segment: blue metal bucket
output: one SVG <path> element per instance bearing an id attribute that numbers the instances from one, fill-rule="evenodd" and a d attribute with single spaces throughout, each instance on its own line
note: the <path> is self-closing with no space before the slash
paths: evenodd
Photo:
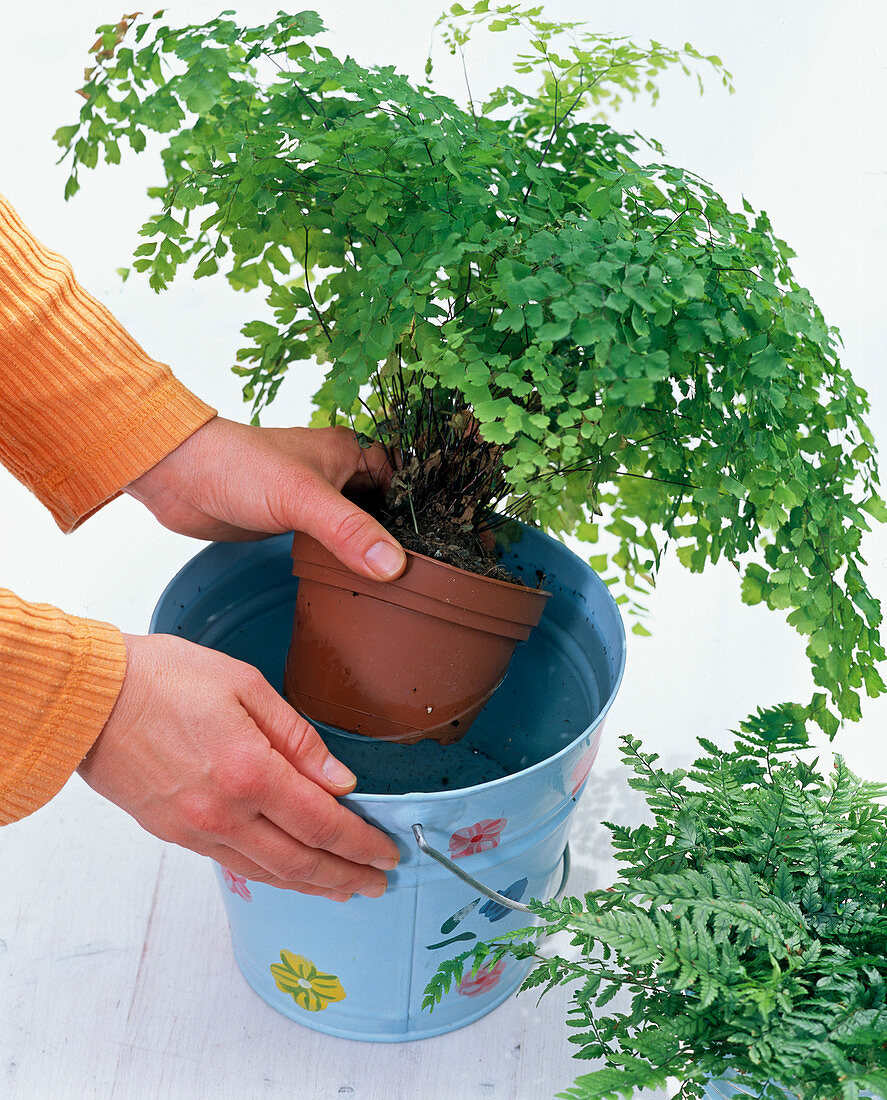
<path id="1" fill-rule="evenodd" d="M 500 932 L 532 923 L 523 906 L 528 898 L 548 898 L 564 886 L 568 865 L 567 841 L 572 811 L 596 755 L 604 719 L 620 685 L 625 661 L 625 636 L 619 612 L 606 586 L 586 564 L 556 541 L 528 527 L 502 555 L 506 565 L 533 584 L 540 574 L 552 595 L 538 628 L 516 651 L 507 676 L 463 740 L 446 748 L 430 741 L 407 747 L 320 729 L 331 750 L 359 776 L 357 791 L 343 799 L 349 807 L 394 838 L 403 855 L 382 899 L 355 897 L 343 904 L 256 884 L 218 868 L 237 964 L 254 991 L 286 1016 L 317 1030 L 352 1039 L 390 1042 L 424 1038 L 465 1026 L 493 1009 L 517 989 L 530 964 L 509 960 L 462 980 L 431 1014 L 421 1009 L 425 987 L 442 960 Z M 298 583 L 291 574 L 290 535 L 257 543 L 212 545 L 197 555 L 173 578 L 156 607 L 150 630 L 179 635 L 255 665 L 280 690 Z"/>
<path id="2" fill-rule="evenodd" d="M 741 1100 L 748 1097 L 758 1097 L 758 1091 L 753 1089 L 749 1086 L 744 1085 L 738 1077 L 729 1080 L 721 1079 L 710 1082 L 706 1087 L 704 1094 L 705 1100 Z M 875 1100 L 873 1093 L 866 1091 L 862 1091 L 859 1096 Z M 785 1092 L 785 1100 L 799 1100 L 794 1093 Z"/>

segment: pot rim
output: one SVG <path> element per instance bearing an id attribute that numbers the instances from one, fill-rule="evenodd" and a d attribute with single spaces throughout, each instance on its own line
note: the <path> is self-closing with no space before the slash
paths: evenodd
<path id="1" fill-rule="evenodd" d="M 430 563 L 433 567 L 469 578 L 521 593 L 530 593 L 550 598 L 551 593 L 547 590 L 513 582 L 506 581 L 470 571 L 424 554 L 402 547 L 407 557 Z M 308 539 L 322 548 L 335 562 L 334 568 L 352 577 L 361 577 L 323 547 L 320 542 L 304 532 L 294 532 L 294 543 L 301 538 Z M 396 584 L 403 579 L 404 573 L 392 581 L 384 581 L 371 578 L 360 578 L 386 586 Z M 292 558 L 297 561 L 295 553 L 291 553 Z M 530 528 L 543 533 L 540 528 Z"/>

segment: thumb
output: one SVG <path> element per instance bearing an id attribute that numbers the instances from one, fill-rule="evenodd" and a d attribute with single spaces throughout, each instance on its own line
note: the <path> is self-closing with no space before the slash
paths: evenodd
<path id="1" fill-rule="evenodd" d="M 292 526 L 312 536 L 354 572 L 372 579 L 388 581 L 400 577 L 406 566 L 406 555 L 399 543 L 374 519 L 340 494 L 330 483 L 317 476 L 307 486 L 303 484 L 298 503 L 294 501 L 291 513 L 296 519 Z"/>

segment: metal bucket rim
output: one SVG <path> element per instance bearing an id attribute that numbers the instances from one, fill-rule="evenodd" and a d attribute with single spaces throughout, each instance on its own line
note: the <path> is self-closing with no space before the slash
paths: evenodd
<path id="1" fill-rule="evenodd" d="M 520 523 L 521 528 L 551 541 L 573 556 L 591 575 L 595 584 L 599 586 L 611 606 L 618 629 L 619 654 L 615 678 L 608 698 L 587 727 L 569 743 L 550 756 L 523 769 L 484 783 L 438 791 L 413 791 L 400 794 L 354 793 L 342 797 L 341 802 L 361 804 L 407 805 L 412 801 L 447 801 L 464 797 L 469 793 L 491 790 L 549 767 L 556 761 L 570 753 L 582 740 L 595 732 L 602 724 L 615 700 L 624 675 L 627 651 L 627 639 L 624 623 L 617 604 L 608 587 L 593 568 L 561 542 L 537 528 Z M 250 543 L 212 542 L 190 558 L 171 578 L 158 599 L 150 620 L 149 631 L 154 634 L 160 608 L 179 581 L 199 559 L 209 555 L 218 555 L 220 549 L 231 547 L 240 549 L 270 544 L 277 539 L 291 539 L 291 532 Z"/>

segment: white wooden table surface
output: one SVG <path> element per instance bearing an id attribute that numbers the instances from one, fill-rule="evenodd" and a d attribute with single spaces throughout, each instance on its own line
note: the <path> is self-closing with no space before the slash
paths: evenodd
<path id="1" fill-rule="evenodd" d="M 220 898 L 207 861 L 157 841 L 75 778 L 55 800 L 30 818 L 0 830 L 0 1100 L 139 1100 L 277 1097 L 293 1100 L 548 1100 L 587 1065 L 572 1061 L 563 1023 L 566 993 L 514 998 L 478 1023 L 446 1036 L 400 1045 L 354 1043 L 316 1034 L 281 1017 L 248 989 L 233 962 Z M 628 0 L 616 10 L 604 0 L 549 0 L 552 18 L 589 19 L 597 28 L 720 53 L 737 80 L 735 97 L 713 87 L 701 101 L 681 80 L 669 81 L 659 106 L 630 108 L 620 123 L 662 139 L 672 160 L 695 169 L 736 204 L 744 193 L 798 252 L 795 271 L 845 337 L 845 362 L 872 395 L 875 438 L 887 440 L 884 338 L 887 145 L 879 119 L 887 94 L 883 62 L 884 8 L 877 0 L 735 4 L 733 0 Z M 114 0 L 48 0 L 30 6 L 6 0 L 0 34 L 0 187 L 43 241 L 70 258 L 82 283 L 111 307 L 146 348 L 227 416 L 244 418 L 236 382 L 228 371 L 241 324 L 256 313 L 256 302 L 202 280 L 156 297 L 135 277 L 122 287 L 113 270 L 128 262 L 147 208 L 144 187 L 158 179 L 156 164 L 142 158 L 83 177 L 84 190 L 69 206 L 60 201 L 64 177 L 49 135 L 78 111 L 77 88 L 96 24 L 120 17 Z M 737 575 L 727 566 L 693 577 L 671 563 L 664 568 L 651 610 L 649 639 L 631 639 L 627 676 L 574 824 L 572 893 L 606 882 L 613 869 L 600 819 L 637 820 L 638 808 L 618 761 L 617 736 L 631 731 L 672 765 L 688 763 L 698 734 L 721 738 L 755 707 L 808 696 L 811 686 L 800 639 L 773 613 L 740 605 Z M 0 469 L 0 583 L 22 595 L 143 632 L 163 584 L 198 547 L 159 528 L 132 500 L 116 501 L 68 539 L 60 535 L 43 509 Z M 313 2 L 332 29 L 334 50 L 420 74 L 439 0 L 386 0 L 367 6 L 344 0 Z M 842 731 L 837 746 L 863 775 L 887 777 L 887 702 L 865 704 L 863 722 Z M 173 0 L 169 19 L 202 20 L 231 5 L 245 21 L 273 18 L 280 0 Z M 468 61 L 476 94 L 505 80 L 507 36 L 493 34 Z M 307 367 L 301 383 L 290 379 L 266 424 L 303 423 L 318 374 Z M 865 542 L 873 591 L 887 597 L 887 540 L 882 532 Z M 442 91 L 461 96 L 461 69 L 441 58 Z"/>

